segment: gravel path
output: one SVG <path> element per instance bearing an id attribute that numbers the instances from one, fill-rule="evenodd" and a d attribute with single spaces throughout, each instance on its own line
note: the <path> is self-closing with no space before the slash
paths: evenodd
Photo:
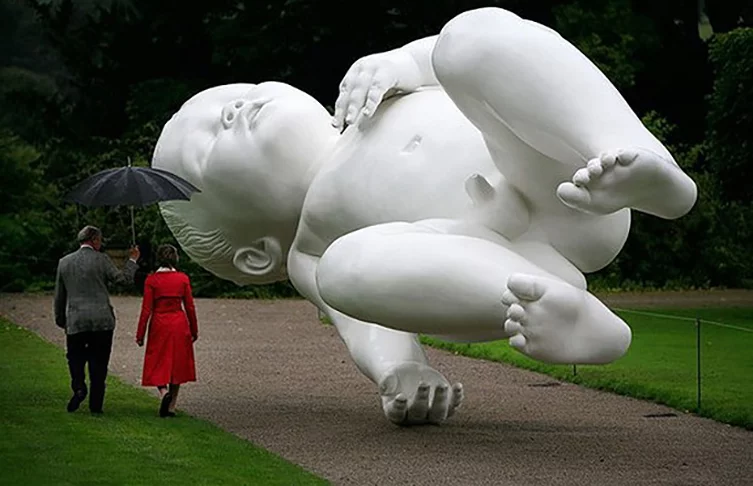
<path id="1" fill-rule="evenodd" d="M 428 350 L 432 363 L 452 380 L 463 381 L 468 397 L 456 416 L 441 427 L 399 428 L 382 418 L 375 387 L 356 371 L 332 327 L 319 324 L 315 308 L 305 301 L 257 301 L 197 299 L 201 336 L 196 346 L 199 382 L 184 387 L 179 409 L 210 421 L 340 485 L 579 485 L 590 484 L 629 485 L 753 485 L 753 433 L 690 415 L 649 419 L 645 415 L 672 412 L 667 407 L 566 384 L 547 386 L 551 378 L 502 364 L 474 360 L 435 350 Z M 140 299 L 118 296 L 112 300 L 120 320 L 110 369 L 126 381 L 138 386 L 143 349 L 132 343 Z M 63 334 L 52 324 L 50 296 L 0 295 L 0 314 L 62 346 Z M 753 293 L 741 293 L 740 304 L 753 303 Z M 641 305 L 641 301 L 627 302 L 609 298 L 612 305 Z"/>

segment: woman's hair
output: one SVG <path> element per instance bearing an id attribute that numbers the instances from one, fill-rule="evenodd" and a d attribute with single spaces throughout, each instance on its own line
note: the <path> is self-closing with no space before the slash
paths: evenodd
<path id="1" fill-rule="evenodd" d="M 175 268 L 178 260 L 178 250 L 173 245 L 165 244 L 158 247 L 156 254 L 157 263 L 159 267 L 164 267 Z"/>

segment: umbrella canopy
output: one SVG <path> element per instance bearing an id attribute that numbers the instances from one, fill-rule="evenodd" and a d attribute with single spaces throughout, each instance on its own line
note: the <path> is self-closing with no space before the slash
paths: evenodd
<path id="1" fill-rule="evenodd" d="M 65 197 L 66 201 L 74 202 L 87 206 L 117 206 L 121 205 L 142 206 L 162 201 L 181 200 L 189 200 L 192 194 L 201 191 L 187 181 L 176 175 L 160 169 L 144 167 L 136 167 L 128 166 L 119 168 L 105 170 L 93 175 L 76 185 Z"/>
<path id="2" fill-rule="evenodd" d="M 189 182 L 176 175 L 161 169 L 142 167 L 131 167 L 129 158 L 129 166 L 104 170 L 93 175 L 79 183 L 65 196 L 65 200 L 92 207 L 101 206 L 115 206 L 126 205 L 131 206 L 131 229 L 133 246 L 136 241 L 133 206 L 143 206 L 163 201 L 182 200 L 189 200 L 194 192 L 202 192 Z"/>

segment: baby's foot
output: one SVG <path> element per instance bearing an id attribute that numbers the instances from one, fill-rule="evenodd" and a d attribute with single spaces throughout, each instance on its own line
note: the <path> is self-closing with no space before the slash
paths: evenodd
<path id="1" fill-rule="evenodd" d="M 575 173 L 571 182 L 566 182 L 559 185 L 557 193 L 562 202 L 568 206 L 591 214 L 609 214 L 624 208 L 630 208 L 666 219 L 674 219 L 685 215 L 693 206 L 696 200 L 697 192 L 696 185 L 674 162 L 646 149 L 633 148 L 608 151 L 589 161 L 586 166 Z"/>
<path id="2" fill-rule="evenodd" d="M 631 341 L 631 332 L 628 326 L 593 296 L 584 290 L 578 289 L 564 282 L 552 279 L 523 274 L 514 274 L 508 280 L 508 289 L 502 297 L 503 303 L 509 306 L 504 330 L 511 336 L 510 343 L 515 349 L 539 361 L 562 364 L 604 364 L 615 360 L 624 355 Z"/>

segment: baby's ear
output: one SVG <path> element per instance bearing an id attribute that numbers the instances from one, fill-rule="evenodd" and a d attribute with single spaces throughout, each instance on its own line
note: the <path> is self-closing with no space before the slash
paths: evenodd
<path id="1" fill-rule="evenodd" d="M 249 246 L 238 249 L 235 253 L 233 259 L 233 263 L 236 269 L 247 275 L 255 277 L 265 277 L 279 274 L 285 262 L 280 243 L 276 238 L 270 237 L 264 237 L 255 241 Z"/>

